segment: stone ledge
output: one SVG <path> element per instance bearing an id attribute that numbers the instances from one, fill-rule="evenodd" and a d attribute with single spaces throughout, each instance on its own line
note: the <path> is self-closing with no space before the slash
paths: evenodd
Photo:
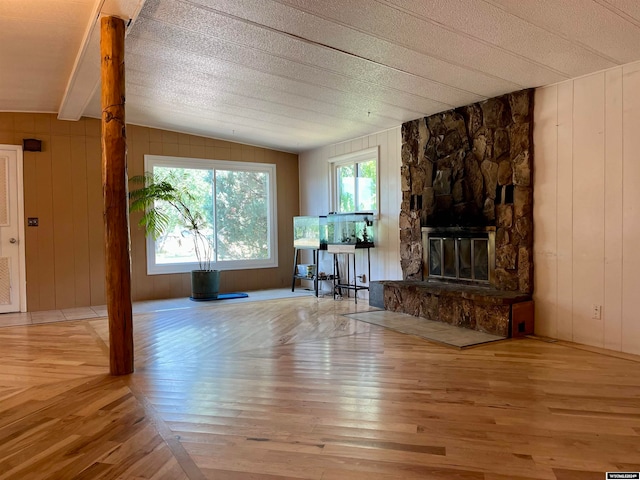
<path id="1" fill-rule="evenodd" d="M 421 281 L 380 281 L 383 293 L 383 309 L 405 313 L 458 326 L 507 337 L 511 336 L 512 305 L 531 301 L 531 295 L 510 291 L 503 291 L 488 287 Z"/>
<path id="2" fill-rule="evenodd" d="M 471 285 L 455 284 L 441 282 L 419 281 L 412 281 L 379 281 L 384 286 L 388 286 L 424 290 L 431 294 L 442 296 L 450 296 L 469 299 L 478 302 L 503 305 L 516 303 L 531 300 L 531 295 L 515 291 L 504 291 L 489 287 Z"/>

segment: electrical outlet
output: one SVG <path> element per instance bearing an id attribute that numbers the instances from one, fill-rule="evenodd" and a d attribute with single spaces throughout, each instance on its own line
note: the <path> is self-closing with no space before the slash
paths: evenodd
<path id="1" fill-rule="evenodd" d="M 600 321 L 602 312 L 601 313 L 602 306 L 600 305 L 594 305 L 596 304 L 592 305 L 592 319 L 596 319 Z"/>

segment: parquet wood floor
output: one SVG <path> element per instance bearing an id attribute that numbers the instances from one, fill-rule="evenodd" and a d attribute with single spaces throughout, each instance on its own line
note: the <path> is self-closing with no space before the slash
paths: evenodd
<path id="1" fill-rule="evenodd" d="M 347 318 L 341 314 L 368 310 L 367 304 L 308 297 L 135 315 L 136 373 L 125 377 L 108 376 L 108 333 L 105 319 L 0 328 L 0 479 L 309 479 L 322 480 L 423 479 L 543 480 L 603 479 L 605 471 L 640 471 L 640 359 L 616 357 L 560 344 L 528 339 L 505 341 L 460 351 Z"/>

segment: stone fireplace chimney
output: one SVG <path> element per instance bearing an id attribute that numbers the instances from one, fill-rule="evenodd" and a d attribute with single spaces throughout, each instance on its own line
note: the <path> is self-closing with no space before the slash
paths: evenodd
<path id="1" fill-rule="evenodd" d="M 476 246 L 483 245 L 477 231 L 492 231 L 495 256 L 488 268 L 492 273 L 490 283 L 498 290 L 532 293 L 533 283 L 532 164 L 533 90 L 529 89 L 501 96 L 479 103 L 408 122 L 402 125 L 402 201 L 400 219 L 401 261 L 404 280 L 434 279 L 437 269 L 432 269 L 430 278 L 426 247 L 438 252 L 436 238 L 443 238 L 442 248 L 466 248 L 466 238 L 473 238 Z M 439 232 L 431 243 L 423 237 L 423 229 L 427 232 Z M 452 244 L 441 232 L 452 232 Z M 449 280 L 460 280 L 448 275 Z"/>

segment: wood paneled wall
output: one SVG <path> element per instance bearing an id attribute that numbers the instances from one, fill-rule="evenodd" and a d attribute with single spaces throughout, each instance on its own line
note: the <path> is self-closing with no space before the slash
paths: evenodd
<path id="1" fill-rule="evenodd" d="M 376 246 L 371 252 L 371 276 L 373 280 L 395 280 L 402 279 L 402 272 L 400 266 L 399 217 L 401 200 L 400 165 L 401 134 L 399 126 L 393 129 L 305 152 L 300 155 L 300 215 L 326 215 L 330 210 L 330 192 L 329 179 L 330 171 L 329 158 L 370 148 L 375 146 L 379 146 L 379 177 L 380 181 L 379 196 L 379 215 L 376 225 Z M 358 255 L 359 262 L 358 273 L 365 272 L 362 255 Z M 330 268 L 330 264 L 324 268 Z"/>
<path id="2" fill-rule="evenodd" d="M 640 355 L 640 163 L 638 159 L 640 142 L 640 62 L 536 90 L 535 102 L 534 146 L 535 150 L 534 188 L 534 240 L 536 327 L 537 334 Z M 592 319 L 593 305 L 602 305 L 602 319 Z"/>
<path id="3" fill-rule="evenodd" d="M 29 311 L 58 309 L 105 304 L 105 296 L 100 131 L 100 120 L 82 118 L 79 122 L 59 121 L 51 114 L 0 113 L 0 143 L 22 145 L 22 138 L 37 138 L 43 141 L 43 152 L 24 152 L 24 171 L 25 217 L 39 217 L 39 227 L 26 227 L 27 306 Z M 226 271 L 222 272 L 222 290 L 227 291 L 245 291 L 290 285 L 293 229 L 292 217 L 298 214 L 298 155 L 230 142 L 129 125 L 127 130 L 129 176 L 142 173 L 144 154 L 166 155 L 199 158 L 273 163 L 277 165 L 278 238 L 279 267 L 272 269 Z M 190 289 L 190 274 L 147 275 L 144 232 L 136 225 L 137 217 L 131 217 L 132 270 L 132 293 L 134 301 L 188 296 Z"/>

